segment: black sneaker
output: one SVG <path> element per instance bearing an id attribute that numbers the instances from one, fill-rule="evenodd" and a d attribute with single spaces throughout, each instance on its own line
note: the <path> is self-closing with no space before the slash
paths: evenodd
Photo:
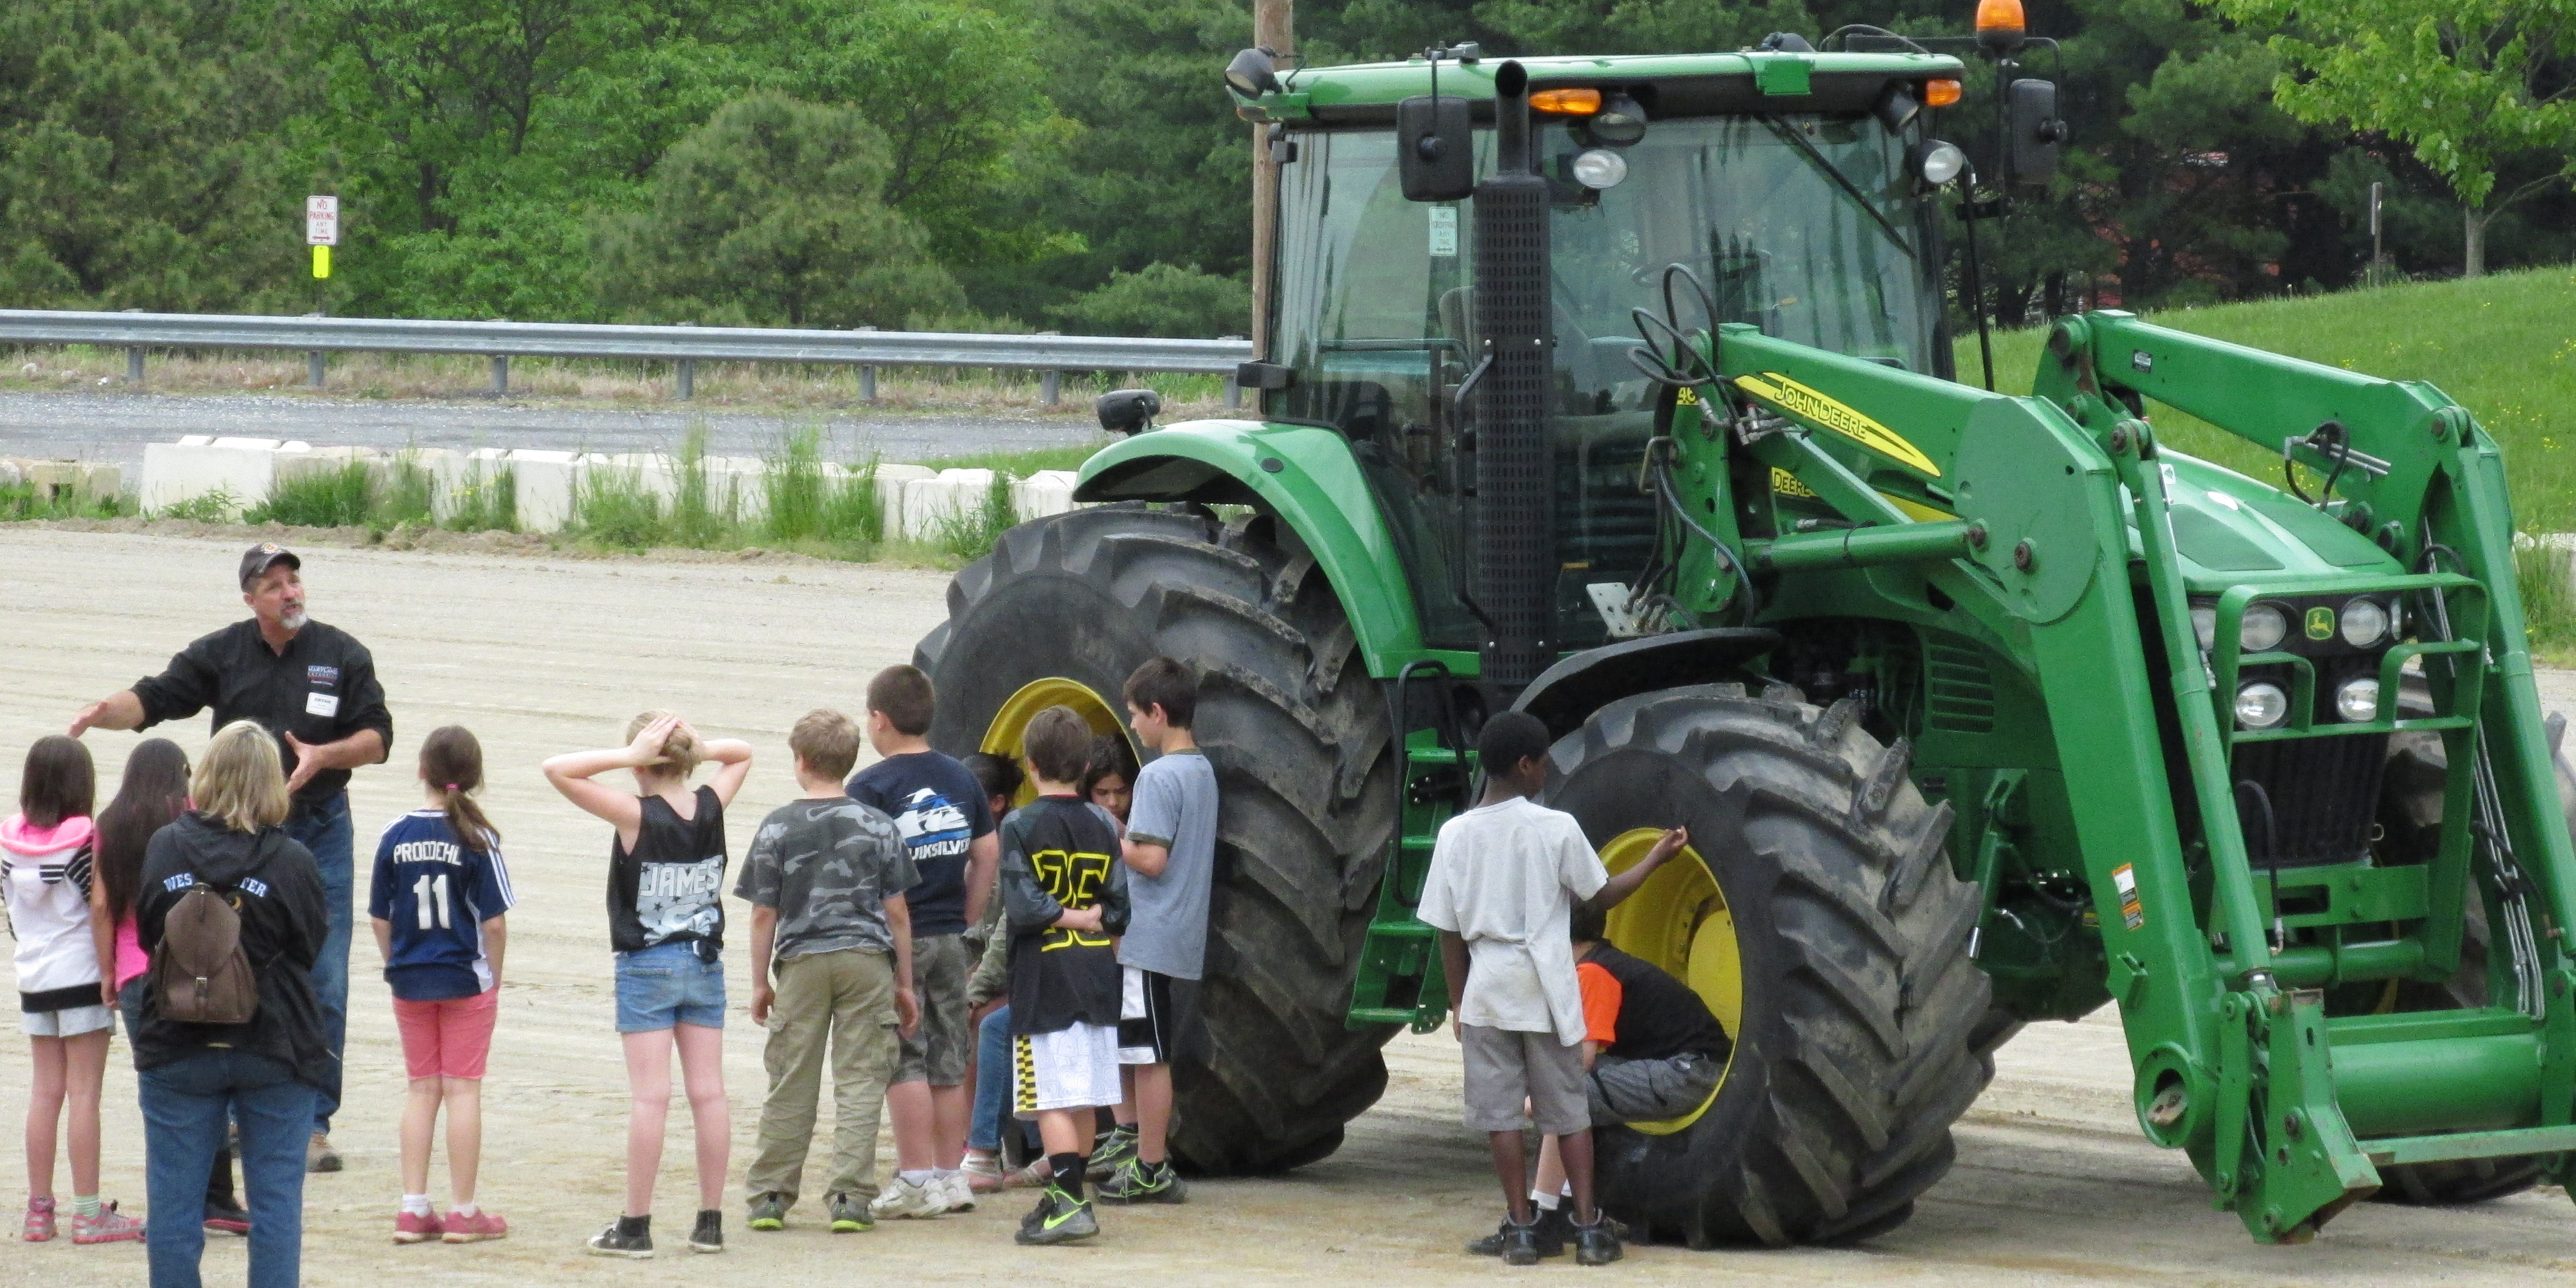
<path id="1" fill-rule="evenodd" d="M 1058 1187 L 1049 1186 L 1039 1203 L 1023 1220 L 1014 1241 L 1023 1245 L 1049 1245 L 1069 1242 L 1098 1235 L 1099 1228 L 1091 1202 L 1077 1200 Z"/>
<path id="2" fill-rule="evenodd" d="M 586 1246 L 591 1254 L 636 1259 L 650 1259 L 655 1255 L 647 1216 L 630 1231 L 625 1220 L 614 1221 L 599 1234 L 588 1240 Z"/>
<path id="3" fill-rule="evenodd" d="M 1535 1220 L 1527 1225 L 1514 1224 L 1507 1217 L 1494 1234 L 1470 1241 L 1464 1247 L 1469 1255 L 1500 1256 L 1506 1264 L 1523 1265 L 1535 1264 L 1542 1256 L 1561 1255 L 1564 1249 L 1563 1241 L 1548 1242 L 1543 1232 L 1546 1228 L 1544 1220 Z"/>
<path id="4" fill-rule="evenodd" d="M 1622 1228 L 1604 1214 L 1596 1214 L 1596 1221 L 1590 1225 L 1571 1225 L 1576 1241 L 1576 1260 L 1579 1265 L 1592 1266 L 1605 1265 L 1622 1259 L 1624 1252 L 1621 1240 Z"/>
<path id="5" fill-rule="evenodd" d="M 1169 1163 L 1151 1165 L 1130 1157 L 1107 1181 L 1098 1186 L 1098 1201 L 1119 1205 L 1142 1203 L 1160 1203 L 1177 1204 L 1187 1202 L 1187 1185 Z"/>
<path id="6" fill-rule="evenodd" d="M 701 1253 L 721 1253 L 724 1249 L 720 1210 L 708 1209 L 699 1212 L 688 1242 L 692 1250 Z"/>
<path id="7" fill-rule="evenodd" d="M 1120 1167 L 1137 1155 L 1138 1138 L 1134 1130 L 1122 1126 L 1096 1137 L 1093 1148 L 1086 1162 L 1086 1179 L 1094 1183 L 1103 1182 L 1115 1174 Z"/>
<path id="8" fill-rule="evenodd" d="M 234 1202 L 209 1198 L 203 1205 L 203 1228 L 208 1231 L 243 1236 L 250 1232 L 249 1213 Z"/>

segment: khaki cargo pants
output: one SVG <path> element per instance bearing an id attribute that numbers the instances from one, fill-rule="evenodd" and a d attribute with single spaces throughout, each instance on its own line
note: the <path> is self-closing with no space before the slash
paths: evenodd
<path id="1" fill-rule="evenodd" d="M 831 1174 L 824 1193 L 848 1193 L 864 1203 L 876 1197 L 875 1164 L 882 1105 L 899 1050 L 891 955 L 845 950 L 800 956 L 778 963 L 765 1054 L 770 1088 L 760 1116 L 757 1151 L 746 1175 L 746 1194 L 782 1193 L 792 1203 L 800 1192 L 802 1175 L 816 1125 L 820 1080 L 829 1043 L 835 1107 L 835 1133 Z"/>

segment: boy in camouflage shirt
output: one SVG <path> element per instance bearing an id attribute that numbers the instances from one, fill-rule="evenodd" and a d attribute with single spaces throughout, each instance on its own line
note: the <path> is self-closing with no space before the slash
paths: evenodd
<path id="1" fill-rule="evenodd" d="M 898 1057 L 898 1033 L 909 1034 L 919 1020 L 912 979 L 910 919 L 904 895 L 920 878 L 892 819 L 848 796 L 840 785 L 854 764 L 860 737 L 856 724 L 838 711 L 816 710 L 799 721 L 789 737 L 802 796 L 764 818 L 751 846 L 734 893 L 752 903 L 752 1019 L 769 1030 L 765 1058 L 771 1085 L 761 1115 L 756 1155 L 746 1174 L 750 1228 L 779 1231 L 798 1196 L 815 1122 L 827 1038 L 834 1077 L 836 1128 L 828 1201 L 833 1232 L 870 1230 L 879 1112 Z"/>

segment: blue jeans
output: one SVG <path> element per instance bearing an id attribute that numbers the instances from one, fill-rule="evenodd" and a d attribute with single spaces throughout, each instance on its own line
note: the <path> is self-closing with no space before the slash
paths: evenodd
<path id="1" fill-rule="evenodd" d="M 975 1083 L 968 1143 L 971 1148 L 999 1153 L 1005 1123 L 1014 1123 L 1011 1113 L 1010 1081 L 1012 1073 L 1011 1041 L 1009 1032 L 1011 1009 L 1006 1005 L 995 1010 L 980 1023 L 977 1036 Z M 1019 1123 L 1025 1137 L 1033 1124 Z"/>
<path id="2" fill-rule="evenodd" d="M 300 1271 L 301 1222 L 306 1140 L 313 1118 L 315 1090 L 292 1079 L 284 1064 L 240 1051 L 209 1050 L 138 1074 L 139 1098 L 145 1125 L 148 1212 L 163 1215 L 149 1221 L 146 1238 L 150 1288 L 200 1288 L 200 1261 L 206 1234 L 194 1214 L 201 1210 L 208 1174 L 225 1140 L 228 1115 L 239 1123 L 242 1161 L 250 1214 L 248 1288 L 297 1288 Z"/>
<path id="3" fill-rule="evenodd" d="M 683 941 L 615 955 L 616 1027 L 620 1033 L 664 1031 L 684 1024 L 721 1030 L 725 1021 L 726 993 L 721 960 L 700 957 L 701 941 Z"/>
<path id="4" fill-rule="evenodd" d="M 325 1035 L 332 1057 L 332 1068 L 316 1090 L 311 1131 L 326 1132 L 342 1098 L 341 1062 L 345 1046 L 350 957 L 353 929 L 353 834 L 345 791 L 314 807 L 297 809 L 284 827 L 289 836 L 309 849 L 319 870 L 326 901 L 328 932 L 320 955 L 311 973 Z"/>

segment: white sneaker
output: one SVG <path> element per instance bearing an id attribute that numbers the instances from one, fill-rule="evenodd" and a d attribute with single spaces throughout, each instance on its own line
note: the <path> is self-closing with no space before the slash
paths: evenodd
<path id="1" fill-rule="evenodd" d="M 971 1212 L 977 1207 L 977 1198 L 965 1173 L 961 1170 L 944 1178 L 935 1181 L 930 1188 L 934 1197 L 943 1204 L 944 1210 L 952 1212 Z"/>
<path id="2" fill-rule="evenodd" d="M 929 1186 L 903 1180 L 899 1176 L 876 1197 L 871 1206 L 871 1213 L 878 1220 L 902 1218 L 931 1218 L 940 1215 L 946 1208 L 939 1184 L 935 1179 Z"/>

